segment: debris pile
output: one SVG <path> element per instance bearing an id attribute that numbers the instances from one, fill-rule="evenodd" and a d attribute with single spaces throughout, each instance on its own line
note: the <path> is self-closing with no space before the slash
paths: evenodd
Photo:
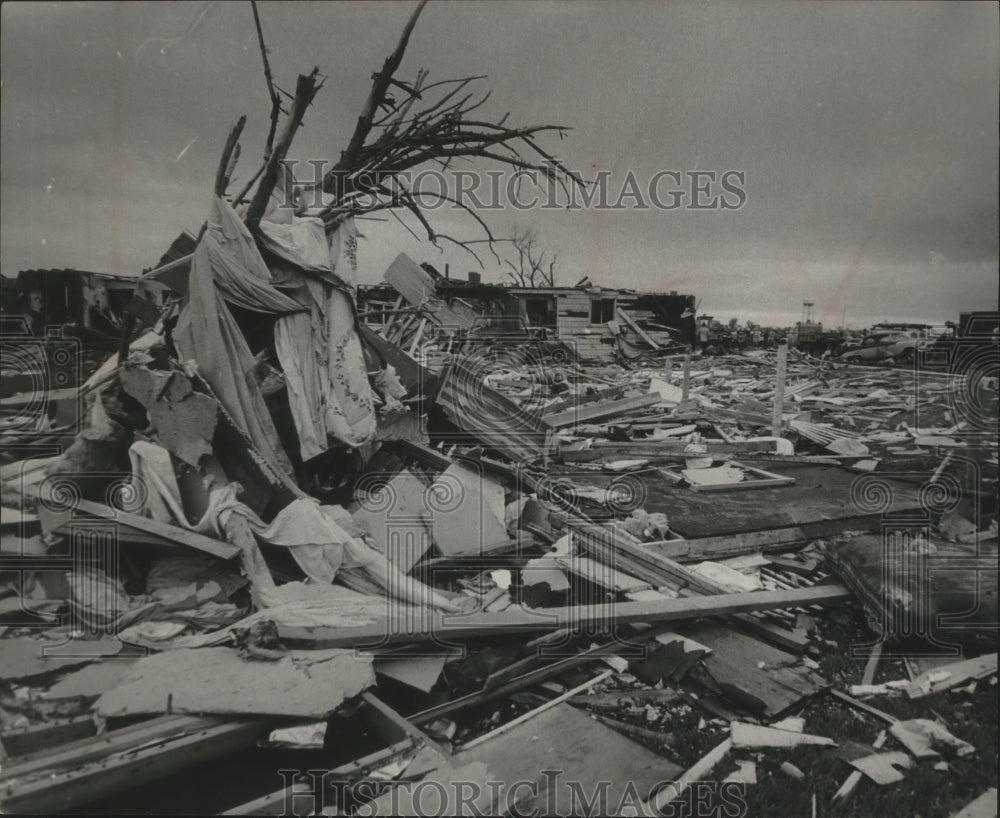
<path id="1" fill-rule="evenodd" d="M 307 313 L 271 283 L 250 235 L 225 202 L 220 199 L 191 266 L 189 293 L 175 327 L 109 364 L 80 389 L 85 425 L 63 453 L 3 466 L 5 576 L 2 697 L 5 810 L 44 811 L 71 808 L 257 743 L 294 753 L 321 750 L 340 781 L 365 781 L 382 769 L 379 800 L 393 797 L 393 782 L 428 780 L 536 781 L 531 798 L 501 787 L 485 808 L 544 806 L 564 815 L 579 809 L 578 793 L 541 773 L 554 758 L 581 782 L 609 776 L 571 750 L 615 747 L 617 789 L 594 811 L 663 809 L 708 775 L 747 788 L 763 774 L 809 779 L 790 749 L 815 744 L 851 767 L 834 799 L 845 799 L 865 780 L 888 786 L 930 763 L 964 764 L 978 750 L 938 720 L 897 718 L 864 702 L 874 696 L 915 699 L 995 683 L 996 511 L 979 501 L 996 487 L 996 440 L 957 415 L 947 378 L 834 364 L 781 350 L 723 357 L 667 356 L 657 370 L 541 356 L 526 360 L 457 344 L 432 371 L 371 327 L 327 321 L 350 297 L 328 287 Z M 829 647 L 818 625 L 830 611 L 862 608 L 874 634 L 863 679 L 850 686 L 822 670 Z M 826 695 L 888 725 L 887 736 L 866 746 L 808 733 L 799 714 Z M 220 300 L 238 286 L 244 306 L 271 304 L 274 339 L 290 339 L 266 370 L 277 387 L 263 387 L 261 360 Z M 950 659 L 907 660 L 908 678 L 872 683 L 879 649 L 925 638 L 953 649 Z M 331 751 L 331 736 L 362 723 L 393 737 L 360 761 Z M 728 733 L 693 764 L 676 735 L 692 717 L 705 737 Z M 279 813 L 290 790 L 276 785 L 237 810 Z M 385 363 L 371 378 L 363 350 L 378 351 Z M 303 316 L 302 331 L 282 326 Z"/>

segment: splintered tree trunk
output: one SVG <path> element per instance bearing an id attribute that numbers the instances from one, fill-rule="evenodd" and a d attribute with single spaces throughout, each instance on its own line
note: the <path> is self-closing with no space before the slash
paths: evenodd
<path id="1" fill-rule="evenodd" d="M 278 179 L 279 165 L 285 158 L 296 132 L 300 126 L 306 110 L 322 83 L 317 83 L 318 69 L 314 68 L 310 75 L 299 75 L 295 95 L 289 115 L 282 132 L 267 161 L 261 180 L 248 208 L 245 219 L 247 226 L 252 230 L 258 226 Z"/>

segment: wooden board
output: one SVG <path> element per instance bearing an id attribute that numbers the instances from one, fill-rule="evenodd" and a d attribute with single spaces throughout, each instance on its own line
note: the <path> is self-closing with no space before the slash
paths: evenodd
<path id="1" fill-rule="evenodd" d="M 279 633 L 283 639 L 317 648 L 369 646 L 373 649 L 395 643 L 484 637 L 517 632 L 548 631 L 570 628 L 597 633 L 619 625 L 641 622 L 653 623 L 834 602 L 849 599 L 851 594 L 841 585 L 826 585 L 810 588 L 780 591 L 764 591 L 586 606 L 540 609 L 517 609 L 493 613 L 478 613 L 458 617 L 440 612 L 421 610 L 375 624 L 353 627 L 321 627 L 279 626 Z"/>
<path id="2" fill-rule="evenodd" d="M 486 553 L 490 545 L 505 540 L 507 535 L 504 519 L 505 511 L 505 489 L 498 482 L 472 468 L 454 464 L 436 478 L 430 489 L 427 506 L 431 521 L 433 542 L 444 556 L 475 555 Z"/>
<path id="3" fill-rule="evenodd" d="M 561 412 L 545 415 L 543 419 L 546 423 L 555 428 L 567 427 L 607 417 L 614 417 L 632 411 L 660 404 L 660 398 L 659 394 L 647 394 L 614 401 L 591 404 L 569 408 Z"/>
<path id="4" fill-rule="evenodd" d="M 660 349 L 660 345 L 649 336 L 635 321 L 630 314 L 620 307 L 617 311 L 617 317 L 619 318 L 638 335 L 638 337 L 648 344 L 654 350 Z"/>
<path id="5" fill-rule="evenodd" d="M 360 507 L 352 513 L 353 522 L 366 524 L 372 537 L 382 548 L 387 558 L 403 572 L 408 572 L 413 566 L 431 547 L 430 529 L 427 520 L 428 510 L 425 498 L 427 487 L 410 469 L 404 469 L 389 478 L 383 485 L 379 474 L 377 482 L 366 477 L 360 483 L 374 489 L 371 496 L 357 496 Z"/>
<path id="6" fill-rule="evenodd" d="M 117 639 L 62 641 L 22 638 L 0 638 L 0 680 L 15 680 L 28 678 L 83 665 L 116 655 L 123 649 L 123 643 Z"/>
<path id="7" fill-rule="evenodd" d="M 650 583 L 610 566 L 584 556 L 576 555 L 572 556 L 557 556 L 552 558 L 564 571 L 587 580 L 602 588 L 618 593 L 627 593 L 651 588 Z"/>
<path id="8" fill-rule="evenodd" d="M 173 712 L 272 715 L 320 719 L 333 712 L 345 698 L 353 697 L 375 682 L 370 659 L 347 651 L 292 652 L 278 661 L 256 661 L 243 659 L 234 648 L 177 649 L 142 659 L 124 672 L 118 686 L 101 696 L 94 709 L 104 717 Z"/>
<path id="9" fill-rule="evenodd" d="M 31 813 L 52 814 L 100 799 L 168 776 L 179 770 L 227 755 L 250 745 L 284 723 L 275 719 L 242 719 L 228 720 L 215 718 L 165 717 L 103 734 L 77 743 L 45 757 L 22 763 L 5 765 L 0 776 L 0 807 L 6 813 Z"/>
<path id="10" fill-rule="evenodd" d="M 59 519 L 51 521 L 56 525 L 53 529 L 56 533 L 62 532 L 74 517 L 84 514 L 113 521 L 126 528 L 154 537 L 158 544 L 170 546 L 186 546 L 223 559 L 233 559 L 241 553 L 240 548 L 224 541 L 216 539 L 176 526 L 160 522 L 123 511 L 95 502 L 81 499 L 74 501 L 75 511 L 71 510 L 51 512 L 59 515 Z"/>
<path id="11" fill-rule="evenodd" d="M 6 730 L 0 733 L 0 744 L 9 756 L 25 756 L 43 751 L 73 741 L 93 736 L 96 732 L 97 726 L 92 716 L 87 715 L 68 719 L 61 719 L 51 722 Z"/>
<path id="12" fill-rule="evenodd" d="M 787 653 L 747 635 L 716 625 L 706 625 L 685 629 L 685 634 L 710 648 L 713 652 L 701 660 L 704 669 L 720 687 L 726 696 L 749 711 L 770 717 L 776 717 L 800 702 L 829 686 L 825 679 L 802 665 L 797 656 Z M 765 667 L 758 667 L 762 661 Z"/>
<path id="13" fill-rule="evenodd" d="M 380 358 L 379 365 L 383 362 L 393 366 L 400 380 L 406 388 L 409 396 L 419 396 L 434 397 L 440 386 L 440 377 L 419 363 L 397 346 L 389 342 L 370 327 L 362 323 L 358 326 L 360 339 Z"/>
<path id="14" fill-rule="evenodd" d="M 646 489 L 643 508 L 649 513 L 662 512 L 667 514 L 672 529 L 688 539 L 799 526 L 811 537 L 823 537 L 844 529 L 836 521 L 845 520 L 849 527 L 870 530 L 879 528 L 883 516 L 881 512 L 869 512 L 852 502 L 851 486 L 859 475 L 837 467 L 811 465 L 796 468 L 796 485 L 757 489 L 753 492 L 701 493 L 677 487 L 654 471 L 644 472 L 641 479 Z M 881 478 L 890 489 L 891 511 L 919 510 L 918 485 L 888 478 Z M 576 483 L 604 487 L 620 477 L 554 466 L 549 470 L 552 477 L 567 476 Z"/>
<path id="15" fill-rule="evenodd" d="M 535 809 L 542 815 L 618 814 L 623 801 L 637 806 L 656 784 L 674 779 L 682 770 L 677 765 L 630 740 L 571 706 L 564 703 L 541 713 L 526 722 L 471 749 L 457 753 L 451 760 L 456 765 L 483 762 L 490 771 L 490 779 L 505 782 L 500 791 L 500 805 L 518 804 L 518 814 L 534 814 L 525 810 Z M 520 781 L 536 782 L 539 792 L 525 797 L 529 789 L 526 784 L 514 789 L 511 785 Z M 588 810 L 586 804 L 596 796 L 597 802 Z M 574 784 L 578 791 L 574 799 Z"/>
<path id="16" fill-rule="evenodd" d="M 474 322 L 469 310 L 462 305 L 454 310 L 436 294 L 434 279 L 405 254 L 400 253 L 384 274 L 384 279 L 396 289 L 409 304 L 420 309 L 442 328 L 449 330 L 470 329 Z"/>
<path id="17" fill-rule="evenodd" d="M 668 540 L 646 545 L 647 548 L 653 548 L 664 555 L 679 562 L 696 562 L 706 560 L 719 560 L 749 554 L 773 551 L 790 551 L 796 545 L 807 542 L 810 538 L 802 528 L 795 526 L 784 528 L 691 539 Z"/>

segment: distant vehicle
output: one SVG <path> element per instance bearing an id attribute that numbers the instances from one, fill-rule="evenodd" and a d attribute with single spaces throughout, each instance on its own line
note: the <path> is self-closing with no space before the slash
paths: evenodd
<path id="1" fill-rule="evenodd" d="M 849 363 L 873 363 L 892 359 L 897 362 L 910 363 L 915 359 L 918 350 L 923 343 L 922 339 L 911 337 L 910 332 L 902 331 L 892 331 L 871 334 L 862 340 L 859 345 L 846 351 L 839 356 L 840 360 Z"/>

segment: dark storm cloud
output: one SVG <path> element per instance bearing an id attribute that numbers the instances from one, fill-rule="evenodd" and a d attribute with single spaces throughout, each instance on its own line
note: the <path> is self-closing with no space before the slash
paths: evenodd
<path id="1" fill-rule="evenodd" d="M 995 305 L 996 292 L 998 13 L 995 4 L 877 3 L 452 3 L 429 4 L 413 35 L 402 74 L 427 66 L 435 79 L 488 72 L 489 110 L 522 122 L 556 122 L 574 127 L 568 139 L 549 143 L 574 168 L 647 178 L 660 169 L 745 170 L 747 204 L 735 212 L 499 212 L 489 216 L 498 235 L 529 221 L 559 254 L 561 281 L 572 283 L 585 274 L 607 285 L 696 291 L 710 309 L 792 313 L 809 296 L 839 320 L 845 298 L 876 313 L 903 307 L 919 317 L 952 318 L 959 308 Z M 250 10 L 244 3 L 4 4 L 3 8 L 2 272 L 37 266 L 139 269 L 151 263 L 181 228 L 197 229 L 203 216 L 219 151 L 232 120 L 249 114 L 239 174 L 252 173 L 266 129 L 267 107 Z M 276 78 L 286 87 L 315 64 L 329 77 L 295 143 L 297 157 L 333 158 L 346 141 L 369 84 L 413 7 L 408 3 L 262 4 L 261 11 Z M 400 250 L 461 270 L 475 264 L 456 250 L 440 254 L 390 222 L 366 222 L 361 275 L 373 282 Z M 474 224 L 443 210 L 434 219 L 446 233 L 474 235 Z"/>

